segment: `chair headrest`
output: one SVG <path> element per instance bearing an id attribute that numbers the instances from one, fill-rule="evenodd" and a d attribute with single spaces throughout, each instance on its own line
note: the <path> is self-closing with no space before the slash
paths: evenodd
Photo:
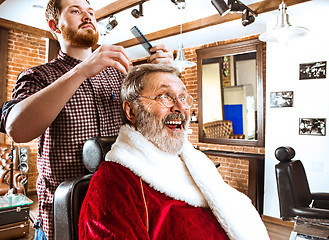
<path id="1" fill-rule="evenodd" d="M 278 147 L 275 151 L 275 157 L 276 157 L 278 161 L 283 162 L 287 162 L 291 160 L 295 155 L 295 151 L 292 147 L 286 146 L 281 146 L 283 147 Z"/>
<path id="2" fill-rule="evenodd" d="M 89 139 L 84 143 L 83 150 L 83 164 L 90 172 L 95 173 L 101 163 L 105 160 L 105 156 L 107 152 L 111 149 L 112 144 L 116 141 L 117 136 L 108 136 L 104 137 L 94 137 Z"/>

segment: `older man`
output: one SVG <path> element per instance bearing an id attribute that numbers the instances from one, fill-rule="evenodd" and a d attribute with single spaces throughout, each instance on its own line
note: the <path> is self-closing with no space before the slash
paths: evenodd
<path id="1" fill-rule="evenodd" d="M 79 239 L 201 239 L 214 240 L 235 239 L 262 240 L 269 239 L 267 232 L 257 212 L 248 198 L 225 183 L 219 174 L 214 165 L 204 154 L 194 148 L 187 140 L 187 131 L 189 124 L 189 112 L 194 100 L 188 93 L 175 68 L 165 65 L 155 65 L 147 64 L 131 68 L 123 84 L 121 94 L 124 110 L 128 123 L 121 127 L 117 140 L 92 179 L 81 212 L 79 226 Z"/>

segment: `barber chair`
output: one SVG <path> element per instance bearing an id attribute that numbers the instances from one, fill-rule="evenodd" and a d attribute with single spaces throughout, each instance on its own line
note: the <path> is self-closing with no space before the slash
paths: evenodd
<path id="1" fill-rule="evenodd" d="M 112 145 L 115 141 L 117 137 L 95 137 L 86 141 L 83 147 L 83 162 L 85 166 L 90 172 L 89 174 L 81 176 L 65 181 L 59 185 L 54 194 L 54 229 L 55 239 L 68 240 L 78 240 L 78 226 L 80 210 L 83 201 L 87 192 L 91 178 L 98 168 L 101 162 L 104 161 L 106 153 L 110 150 Z"/>
<path id="2" fill-rule="evenodd" d="M 281 162 L 275 166 L 275 169 L 280 209 L 280 217 L 284 220 L 293 220 L 295 224 L 289 240 L 295 239 L 298 236 L 308 239 L 329 239 L 329 193 L 311 193 L 305 171 L 302 162 L 299 160 L 291 160 L 295 155 L 294 149 L 290 147 L 280 147 L 276 149 L 275 154 L 276 158 Z"/>

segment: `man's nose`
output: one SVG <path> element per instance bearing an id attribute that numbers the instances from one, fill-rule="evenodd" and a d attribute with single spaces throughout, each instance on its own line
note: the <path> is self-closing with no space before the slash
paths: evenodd
<path id="1" fill-rule="evenodd" d="M 173 110 L 171 111 L 178 112 L 183 112 L 187 109 L 188 109 L 185 104 L 184 104 L 178 99 L 177 98 L 174 105 L 171 109 Z"/>
<path id="2" fill-rule="evenodd" d="M 90 22 L 91 22 L 91 18 L 89 12 L 85 11 L 82 11 L 82 17 L 83 21 Z"/>

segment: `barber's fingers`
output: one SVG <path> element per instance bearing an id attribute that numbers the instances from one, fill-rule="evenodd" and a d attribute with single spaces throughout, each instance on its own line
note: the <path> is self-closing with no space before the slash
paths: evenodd
<path id="1" fill-rule="evenodd" d="M 159 44 L 150 49 L 151 52 L 155 52 L 148 58 L 148 62 L 156 64 L 157 63 L 163 63 L 171 65 L 173 64 L 173 54 L 171 50 L 166 46 L 163 44 Z"/>
<path id="2" fill-rule="evenodd" d="M 150 50 L 151 52 L 155 52 L 161 50 L 159 51 L 167 52 L 171 52 L 172 54 L 172 50 L 168 48 L 165 44 L 160 44 L 153 46 Z"/>
<path id="3" fill-rule="evenodd" d="M 114 45 L 102 45 L 96 50 L 100 56 L 101 59 L 106 66 L 107 67 L 113 67 L 117 69 L 123 73 L 123 74 L 127 74 L 128 71 L 130 66 L 131 62 L 128 56 L 128 55 L 123 47 Z"/>

